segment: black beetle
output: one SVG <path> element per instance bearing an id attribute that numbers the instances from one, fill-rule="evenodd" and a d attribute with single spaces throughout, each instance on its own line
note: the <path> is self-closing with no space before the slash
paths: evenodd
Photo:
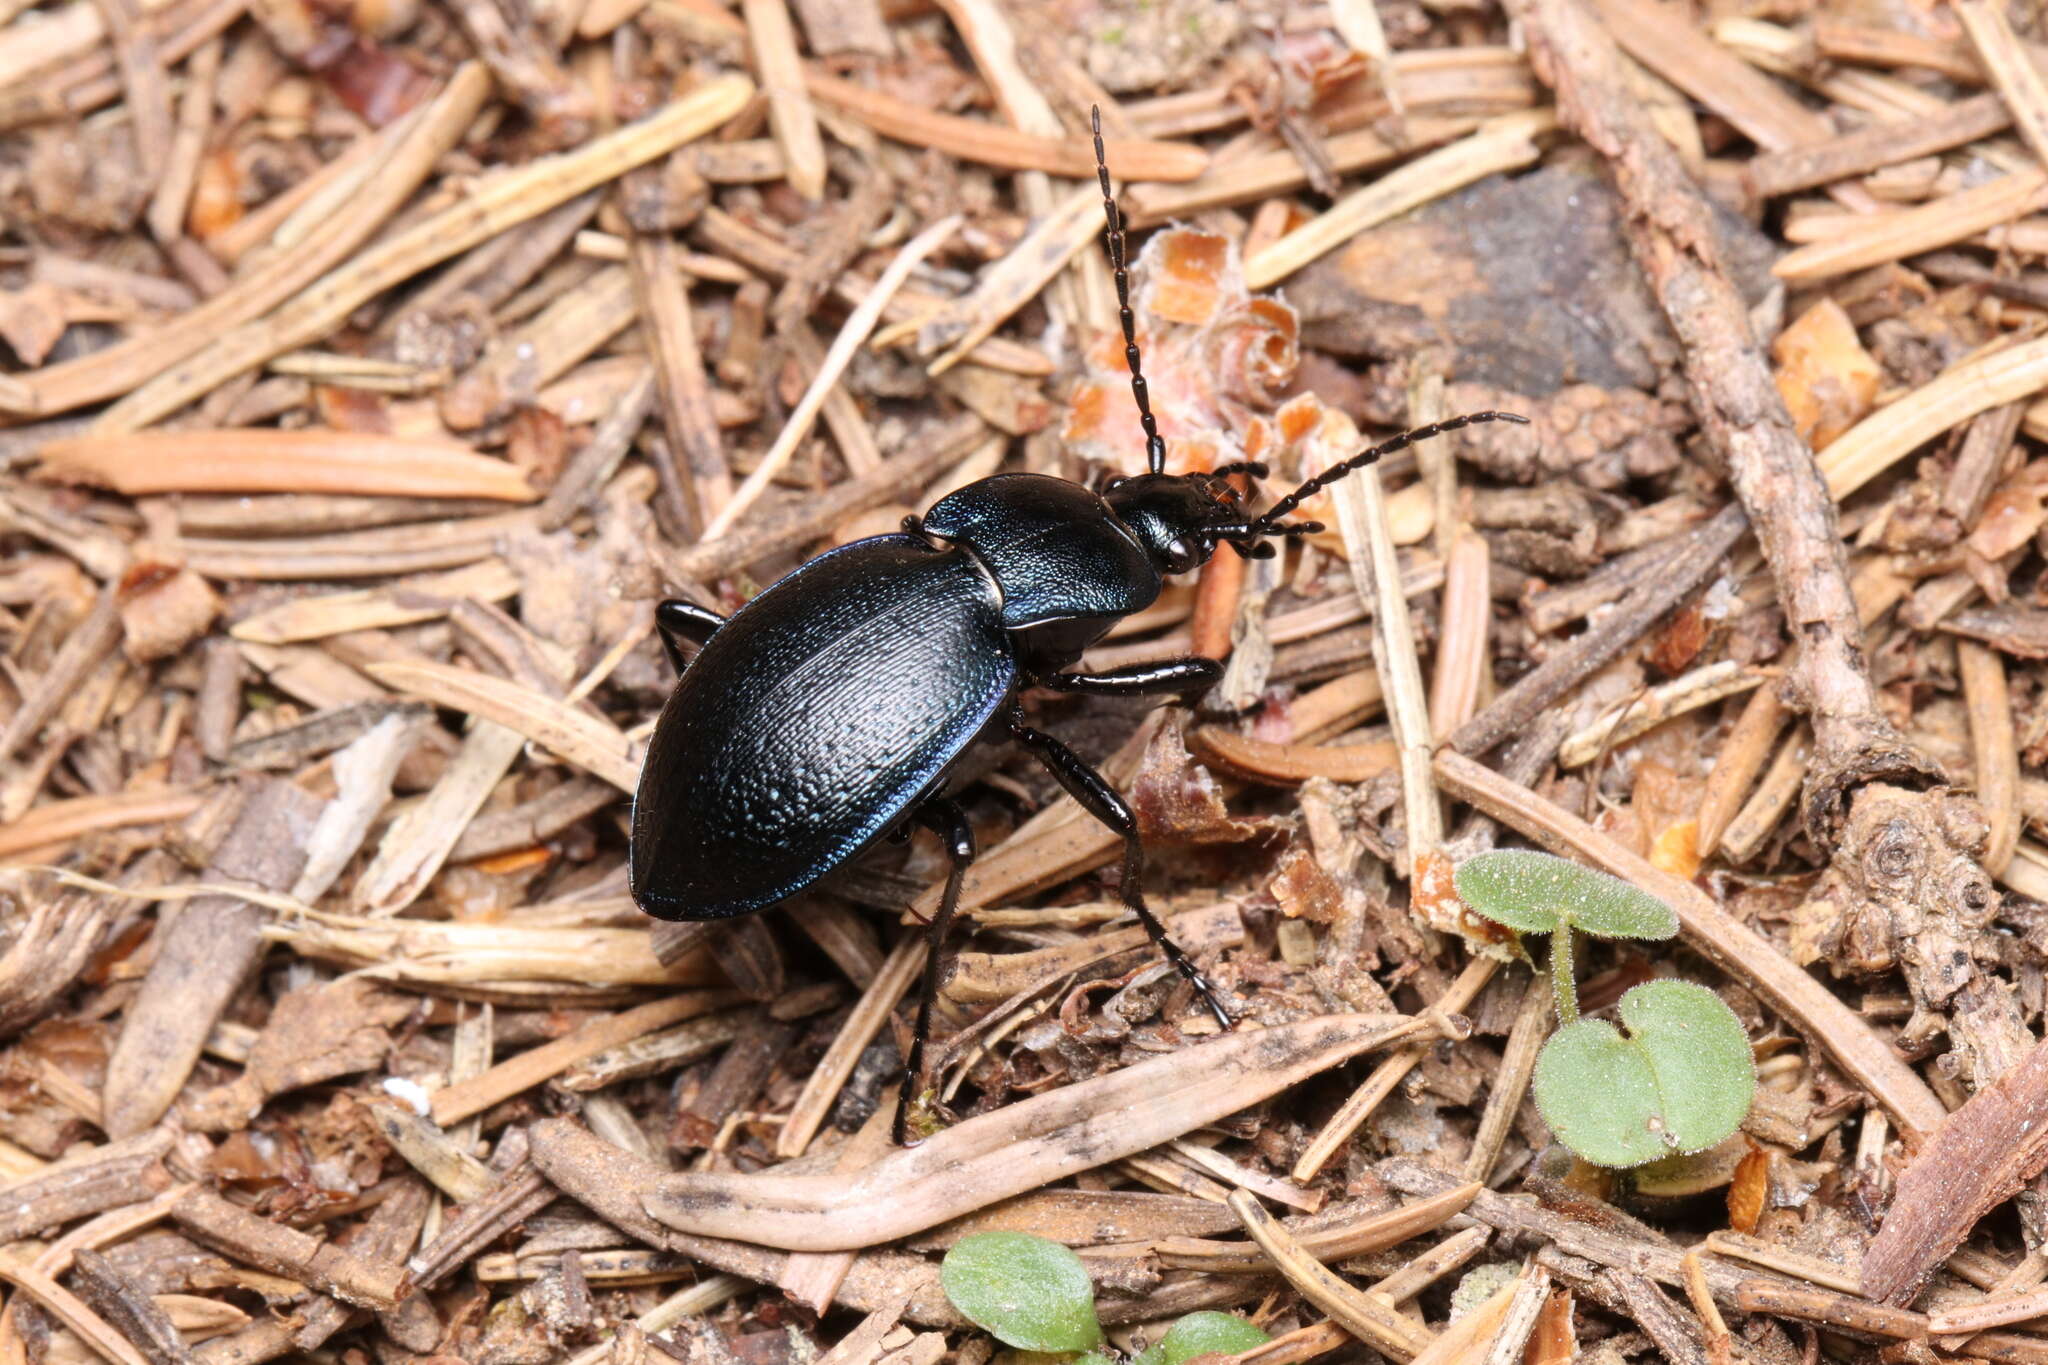
<path id="1" fill-rule="evenodd" d="M 1464 415 L 1405 433 L 1331 468 L 1253 517 L 1228 476 L 1266 474 L 1255 462 L 1169 476 L 1135 341 L 1121 218 L 1110 187 L 1098 112 L 1094 141 L 1128 367 L 1147 446 L 1148 474 L 1111 481 L 1100 494 L 1072 481 L 1037 474 L 999 474 L 956 490 L 898 532 L 852 543 L 815 558 L 775 583 L 729 619 L 682 599 L 661 602 L 656 624 L 680 679 L 662 711 L 646 755 L 631 824 L 630 890 L 641 910 L 660 919 L 701 921 L 753 913 L 792 898 L 911 821 L 931 827 L 946 844 L 952 866 L 929 932 L 930 949 L 894 1132 L 904 1142 L 906 1105 L 919 1084 L 944 941 L 975 846 L 965 815 L 945 793 L 950 770 L 977 740 L 1010 738 L 1030 751 L 1082 807 L 1124 839 L 1120 897 L 1225 1028 L 1233 1022 L 1214 991 L 1147 906 L 1140 891 L 1144 854 L 1133 812 L 1113 786 L 1058 740 L 1025 724 L 1016 698 L 1024 686 L 1106 695 L 1199 694 L 1219 678 L 1222 665 L 1205 657 L 1182 657 L 1095 674 L 1064 672 L 1117 621 L 1154 603 L 1165 577 L 1199 569 L 1222 543 L 1249 557 L 1271 557 L 1272 540 L 1319 530 L 1317 523 L 1280 521 L 1323 486 L 1413 442 L 1477 422 L 1526 419 L 1496 411 Z M 681 641 L 702 647 L 686 667 Z"/>

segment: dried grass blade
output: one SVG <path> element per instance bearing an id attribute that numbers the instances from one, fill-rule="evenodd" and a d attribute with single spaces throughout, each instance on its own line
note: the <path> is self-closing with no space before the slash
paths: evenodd
<path id="1" fill-rule="evenodd" d="M 953 214 L 927 226 L 898 252 L 837 334 L 817 372 L 766 455 L 703 532 L 700 541 L 711 542 L 728 533 L 790 459 L 814 423 L 826 399 L 881 318 L 884 309 L 906 281 L 911 271 L 956 232 L 963 219 Z"/>
<path id="2" fill-rule="evenodd" d="M 700 136 L 730 119 L 751 100 L 753 84 L 742 76 L 730 75 L 711 80 L 646 120 L 622 128 L 573 151 L 550 156 L 484 180 L 455 206 L 433 215 L 334 268 L 268 316 L 235 328 L 184 363 L 124 397 L 94 421 L 93 432 L 132 431 L 161 419 L 226 381 L 285 351 L 311 343 L 341 325 L 361 304 L 416 274 Z"/>
<path id="3" fill-rule="evenodd" d="M 1734 660 L 1720 660 L 1680 676 L 1614 708 L 1577 733 L 1568 737 L 1560 747 L 1558 762 L 1565 768 L 1578 767 L 1682 714 L 1762 685 L 1771 675 L 1766 670 L 1747 667 Z"/>
<path id="4" fill-rule="evenodd" d="M 1255 1242 L 1295 1289 L 1359 1340 L 1399 1361 L 1412 1361 L 1433 1343 L 1436 1336 L 1383 1300 L 1352 1285 L 1328 1269 L 1248 1192 L 1234 1191 L 1227 1201 Z"/>
<path id="5" fill-rule="evenodd" d="M 1828 240 L 1802 246 L 1780 258 L 1771 269 L 1776 277 L 1794 283 L 1804 283 L 1867 268 L 1963 240 L 1978 233 L 2024 216 L 2048 203 L 2048 171 L 2027 170 L 1935 200 L 1902 212 L 1882 214 L 1830 234 Z"/>
<path id="6" fill-rule="evenodd" d="M 1983 859 L 1984 869 L 1995 877 L 2004 873 L 2015 853 L 2021 826 L 2019 800 L 2021 747 L 2015 731 L 2012 701 L 2004 661 L 1996 651 L 1973 640 L 1957 640 L 1958 674 L 1962 683 L 1973 751 L 1976 795 L 1993 822 L 1991 838 Z"/>
<path id="7" fill-rule="evenodd" d="M 937 113 L 909 102 L 830 76 L 812 67 L 806 78 L 811 95 L 849 114 L 882 135 L 917 146 L 931 147 L 970 162 L 1012 170 L 1039 171 L 1078 180 L 1093 178 L 1093 152 L 1078 139 L 1037 136 L 996 124 Z M 1189 181 L 1202 174 L 1209 164 L 1208 155 L 1189 143 L 1107 139 L 1107 159 L 1112 175 L 1123 181 Z"/>
<path id="8" fill-rule="evenodd" d="M 1328 1227 L 1298 1234 L 1301 1249 L 1322 1262 L 1341 1260 L 1392 1247 L 1433 1230 L 1465 1210 L 1482 1187 L 1475 1182 L 1422 1198 L 1346 1226 Z M 1220 1272 L 1255 1272 L 1273 1264 L 1262 1248 L 1239 1243 L 1189 1237 L 1167 1237 L 1153 1247 L 1163 1266 Z"/>
<path id="9" fill-rule="evenodd" d="M 1270 1028 L 1232 1033 L 968 1120 L 911 1149 L 898 1150 L 855 1176 L 675 1174 L 644 1197 L 646 1211 L 671 1228 L 696 1235 L 739 1238 L 788 1249 L 823 1251 L 856 1249 L 898 1239 L 1055 1180 L 1141 1152 L 1260 1100 L 1352 1057 L 1396 1041 L 1438 1031 L 1430 1020 L 1391 1015 L 1339 1015 Z"/>
<path id="10" fill-rule="evenodd" d="M 2038 158 L 2048 163 L 2048 86 L 2032 54 L 2026 50 L 2001 7 L 1982 0 L 1952 0 L 1951 8 L 1962 25 L 1982 65 L 2011 113 L 2018 132 Z"/>
<path id="11" fill-rule="evenodd" d="M 580 1062 L 642 1036 L 736 1003 L 739 997 L 728 991 L 694 991 L 674 995 L 584 1025 L 574 1033 L 518 1054 L 472 1078 L 439 1089 L 431 1099 L 431 1119 L 445 1128 L 544 1082 Z"/>
<path id="12" fill-rule="evenodd" d="M 48 1276 L 19 1263 L 0 1257 L 0 1280 L 13 1284 L 23 1296 L 35 1302 L 55 1319 L 70 1329 L 107 1360 L 117 1365 L 152 1365 L 124 1337 L 68 1290 Z"/>
<path id="13" fill-rule="evenodd" d="M 47 480 L 109 488 L 131 496 L 170 493 L 306 493 L 478 498 L 527 503 L 539 496 L 511 463 L 447 442 L 343 431 L 250 429 L 88 435 L 52 442 L 42 449 L 39 476 Z"/>
<path id="14" fill-rule="evenodd" d="M 2035 395 L 2048 387 L 2048 337 L 1981 354 L 1950 368 L 1928 384 L 1878 410 L 1835 440 L 1816 458 L 1833 497 L 1843 499 L 1920 446 L 1989 409 Z"/>
<path id="15" fill-rule="evenodd" d="M 631 794 L 637 787 L 639 763 L 624 732 L 591 713 L 513 681 L 452 665 L 409 660 L 367 664 L 364 670 L 377 681 L 397 691 L 477 716 L 507 729 Z"/>
<path id="16" fill-rule="evenodd" d="M 522 582 L 505 560 L 494 558 L 461 569 L 399 581 L 377 588 L 295 599 L 243 619 L 228 631 L 234 639 L 262 644 L 283 645 L 354 631 L 408 625 L 443 617 L 459 602 L 467 600 L 486 603 L 502 601 L 517 594 Z"/>
<path id="17" fill-rule="evenodd" d="M 1422 156 L 1341 199 L 1327 211 L 1248 257 L 1243 264 L 1246 284 L 1254 290 L 1268 288 L 1372 226 L 1437 199 L 1491 174 L 1528 166 L 1541 154 L 1536 139 L 1557 126 L 1553 110 L 1523 111 L 1493 119 L 1464 139 Z"/>
<path id="18" fill-rule="evenodd" d="M 373 191 L 362 196 L 319 237 L 291 253 L 281 253 L 246 278 L 168 324 L 83 357 L 6 379 L 0 386 L 0 407 L 29 414 L 51 415 L 124 394 L 208 347 L 222 334 L 250 322 L 346 260 L 412 195 L 442 156 L 455 147 L 482 110 L 492 85 L 482 65 L 473 61 L 457 69 L 434 102 L 385 132 L 392 140 Z"/>

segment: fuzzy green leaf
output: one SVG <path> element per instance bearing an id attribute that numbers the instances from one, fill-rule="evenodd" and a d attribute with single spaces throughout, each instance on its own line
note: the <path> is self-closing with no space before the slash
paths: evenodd
<path id="1" fill-rule="evenodd" d="M 1234 1354 L 1265 1343 L 1270 1339 L 1266 1333 L 1245 1319 L 1232 1314 L 1210 1311 L 1199 1311 L 1187 1314 L 1174 1323 L 1160 1340 L 1133 1358 L 1131 1365 L 1180 1365 L 1196 1356 L 1212 1353 Z"/>
<path id="2" fill-rule="evenodd" d="M 944 1293 L 961 1314 L 1008 1346 L 1036 1352 L 1078 1352 L 1098 1344 L 1103 1336 L 1095 1313 L 1093 1285 L 1080 1260 L 1071 1249 L 1050 1240 L 1018 1232 L 988 1232 L 965 1237 L 946 1254 L 940 1269 Z"/>
<path id="3" fill-rule="evenodd" d="M 1499 850 L 1480 854 L 1460 864 L 1453 877 L 1458 896 L 1474 912 L 1521 933 L 1552 933 L 1564 922 L 1602 938 L 1667 939 L 1678 933 L 1677 917 L 1668 905 L 1629 883 L 1553 855 L 1527 850 Z"/>
<path id="4" fill-rule="evenodd" d="M 1627 1034 L 1602 1020 L 1581 1019 L 1559 1030 L 1545 1045 L 1536 1065 L 1533 1088 L 1538 1107 L 1560 1140 L 1589 1162 L 1608 1167 L 1629 1167 L 1714 1146 L 1734 1132 L 1749 1109 L 1755 1086 L 1753 1055 L 1738 1018 L 1712 991 L 1687 982 L 1657 981 L 1631 989 L 1617 1007 Z"/>

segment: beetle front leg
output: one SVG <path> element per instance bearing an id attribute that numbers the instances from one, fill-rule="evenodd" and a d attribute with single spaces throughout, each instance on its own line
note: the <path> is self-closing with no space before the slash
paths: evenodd
<path id="1" fill-rule="evenodd" d="M 907 1116 L 913 1097 L 922 1094 L 924 1062 L 945 943 L 961 894 L 964 876 L 976 852 L 971 826 L 959 806 L 948 799 L 929 800 L 918 810 L 917 819 L 939 835 L 952 862 L 938 908 L 927 927 L 928 946 L 920 999 L 893 1127 L 894 1142 L 899 1146 L 913 1145 L 908 1135 Z"/>
<path id="2" fill-rule="evenodd" d="M 1039 685 L 1058 692 L 1114 696 L 1152 695 L 1166 693 L 1178 694 L 1185 698 L 1206 691 L 1223 676 L 1224 664 L 1204 656 L 1184 656 L 1179 658 L 1129 665 L 1098 674 L 1084 673 L 1051 674 L 1037 680 Z"/>
<path id="3" fill-rule="evenodd" d="M 1169 935 L 1143 899 L 1141 884 L 1145 856 L 1134 812 L 1109 782 L 1054 737 L 1013 721 L 1010 735 L 1045 765 L 1062 787 L 1089 813 L 1124 840 L 1123 872 L 1119 898 L 1135 913 L 1160 951 L 1199 995 L 1225 1030 L 1235 1027 L 1232 1018 L 1205 977 Z"/>
<path id="4" fill-rule="evenodd" d="M 655 623 L 665 651 L 678 676 L 684 672 L 687 661 L 679 646 L 685 642 L 701 647 L 728 618 L 685 599 L 664 599 L 655 609 Z"/>

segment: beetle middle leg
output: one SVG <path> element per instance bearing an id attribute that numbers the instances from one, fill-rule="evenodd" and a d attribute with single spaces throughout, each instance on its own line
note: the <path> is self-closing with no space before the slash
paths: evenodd
<path id="1" fill-rule="evenodd" d="M 685 599 L 673 598 L 660 601 L 655 610 L 655 623 L 665 651 L 679 677 L 683 672 L 687 661 L 679 646 L 685 642 L 701 647 L 728 618 Z"/>
<path id="2" fill-rule="evenodd" d="M 1167 693 L 1189 696 L 1205 691 L 1222 677 L 1225 667 L 1216 660 L 1200 656 L 1183 657 L 1130 665 L 1099 674 L 1081 673 L 1051 674 L 1036 680 L 1038 685 L 1060 692 L 1115 696 L 1149 695 Z"/>
<path id="3" fill-rule="evenodd" d="M 926 801 L 917 813 L 917 819 L 940 836 L 951 862 L 940 903 L 927 928 L 928 948 L 918 1009 L 893 1127 L 894 1140 L 898 1146 L 908 1145 L 907 1112 L 914 1096 L 922 1091 L 924 1062 L 945 943 L 961 894 L 964 876 L 976 852 L 971 826 L 957 803 L 942 798 Z"/>
<path id="4" fill-rule="evenodd" d="M 1011 736 L 1045 765 L 1062 787 L 1090 814 L 1124 839 L 1124 852 L 1120 898 L 1135 913 L 1160 951 L 1199 995 L 1224 1029 L 1233 1028 L 1234 1021 L 1205 977 L 1172 938 L 1144 900 L 1141 885 L 1145 856 L 1134 812 L 1111 784 L 1056 738 L 1014 721 L 1010 728 Z"/>

